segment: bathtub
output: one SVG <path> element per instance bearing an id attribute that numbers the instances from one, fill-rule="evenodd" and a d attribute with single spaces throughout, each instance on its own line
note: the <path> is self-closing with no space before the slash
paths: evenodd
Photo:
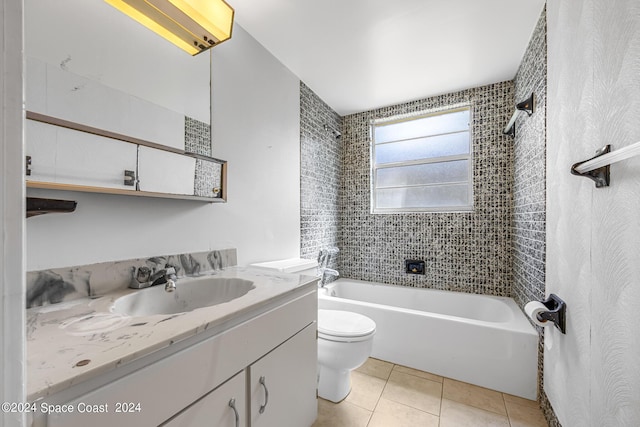
<path id="1" fill-rule="evenodd" d="M 535 400 L 537 391 L 537 357 L 538 334 L 512 298 L 497 297 L 399 286 L 393 286 L 348 279 L 340 279 L 319 290 L 319 308 L 345 310 L 364 314 L 375 321 L 377 327 L 373 342 L 372 357 L 529 399 Z"/>

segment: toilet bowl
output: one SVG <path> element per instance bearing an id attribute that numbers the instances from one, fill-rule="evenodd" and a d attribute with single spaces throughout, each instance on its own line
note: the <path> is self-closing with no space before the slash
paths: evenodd
<path id="1" fill-rule="evenodd" d="M 349 393 L 351 389 L 351 371 L 362 365 L 371 354 L 373 339 L 376 327 L 375 322 L 366 316 L 348 311 L 318 309 L 318 396 L 336 403 L 342 401 Z M 250 265 L 255 268 L 291 273 L 305 274 L 317 277 L 317 261 L 298 259 L 289 259 L 255 264 Z"/>
<path id="2" fill-rule="evenodd" d="M 372 319 L 360 314 L 346 311 L 318 309 L 318 395 L 322 398 L 337 403 L 346 398 L 351 389 L 351 371 L 362 365 L 371 354 L 373 339 L 376 327 L 375 323 Z"/>

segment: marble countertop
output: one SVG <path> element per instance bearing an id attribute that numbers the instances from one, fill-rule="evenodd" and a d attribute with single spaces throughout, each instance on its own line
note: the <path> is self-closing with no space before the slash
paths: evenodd
<path id="1" fill-rule="evenodd" d="M 315 289 L 314 278 L 291 274 L 273 273 L 247 268 L 233 267 L 216 273 L 215 277 L 239 278 L 253 281 L 256 287 L 245 295 L 232 301 L 183 313 L 133 317 L 112 312 L 111 307 L 117 298 L 131 293 L 145 291 L 129 289 L 117 291 L 96 299 L 82 298 L 27 310 L 27 400 L 32 401 L 56 393 L 78 383 L 112 371 L 120 366 L 175 344 L 185 339 L 222 326 L 238 318 L 259 314 L 261 308 L 273 301 L 309 284 L 309 289 Z M 176 293 L 181 285 L 179 279 Z"/>

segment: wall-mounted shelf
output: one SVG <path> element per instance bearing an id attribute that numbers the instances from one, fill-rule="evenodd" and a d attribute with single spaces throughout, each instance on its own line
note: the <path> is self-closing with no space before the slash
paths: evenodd
<path id="1" fill-rule="evenodd" d="M 223 203 L 227 200 L 220 198 L 214 198 L 199 196 L 171 194 L 165 193 L 142 191 L 118 189 L 69 184 L 32 181 L 26 181 L 26 188 L 40 189 L 83 192 L 105 194 L 145 197 L 186 200 L 198 201 L 210 203 Z"/>
<path id="2" fill-rule="evenodd" d="M 226 161 L 176 148 L 34 112 L 27 111 L 28 126 L 44 123 L 30 133 L 27 127 L 28 149 L 32 144 L 31 151 L 37 151 L 26 157 L 27 188 L 34 188 L 175 199 L 209 202 L 226 202 Z M 79 150 L 76 141 L 78 132 L 99 136 L 85 141 L 86 145 Z M 50 156 L 50 146 L 59 151 L 64 147 L 65 156 Z M 52 137 L 49 128 L 65 129 L 65 135 L 60 137 L 62 130 L 56 130 Z M 55 144 L 49 144 L 48 140 L 53 140 Z M 57 159 L 53 164 L 51 159 Z"/>
<path id="3" fill-rule="evenodd" d="M 571 174 L 589 178 L 594 181 L 597 188 L 606 187 L 610 185 L 610 165 L 633 157 L 640 156 L 640 141 L 615 151 L 611 151 L 611 145 L 608 145 L 596 151 L 596 155 L 592 158 L 582 162 L 575 163 L 571 168 Z"/>

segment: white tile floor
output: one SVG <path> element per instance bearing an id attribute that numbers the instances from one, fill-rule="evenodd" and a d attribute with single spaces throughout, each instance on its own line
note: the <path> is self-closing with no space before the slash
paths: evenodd
<path id="1" fill-rule="evenodd" d="M 543 414 L 536 402 L 405 367 L 376 359 L 370 359 L 361 367 L 352 373 L 352 390 L 345 400 L 337 404 L 319 398 L 318 418 L 312 427 L 490 427 L 548 427 Z"/>

